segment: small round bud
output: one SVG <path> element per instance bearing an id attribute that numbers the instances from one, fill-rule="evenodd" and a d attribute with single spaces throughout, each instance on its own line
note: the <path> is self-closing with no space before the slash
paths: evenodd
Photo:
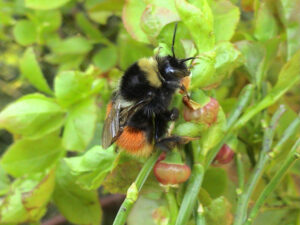
<path id="1" fill-rule="evenodd" d="M 226 164 L 232 161 L 232 160 L 234 156 L 234 151 L 226 144 L 224 144 L 221 148 L 217 155 L 216 156 L 214 160 L 215 161 L 219 163 L 220 164 Z"/>
<path id="2" fill-rule="evenodd" d="M 159 161 L 154 167 L 154 174 L 157 179 L 161 184 L 166 185 L 174 185 L 182 183 L 186 181 L 190 177 L 191 171 L 189 167 L 187 165 L 183 164 L 167 163 L 168 162 Z"/>
<path id="3" fill-rule="evenodd" d="M 217 119 L 218 114 L 219 110 L 219 104 L 214 98 L 210 98 L 209 102 L 203 106 L 191 100 L 185 99 L 183 101 L 185 105 L 183 113 L 184 113 L 184 119 L 187 121 L 194 121 L 198 123 L 203 123 L 209 126 L 214 123 Z"/>

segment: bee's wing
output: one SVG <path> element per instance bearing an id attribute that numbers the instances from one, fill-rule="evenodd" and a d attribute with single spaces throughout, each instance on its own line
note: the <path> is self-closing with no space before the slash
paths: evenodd
<path id="1" fill-rule="evenodd" d="M 120 129 L 120 120 L 119 122 L 120 117 L 120 113 L 121 105 L 119 101 L 114 101 L 113 100 L 111 109 L 104 123 L 104 125 L 102 135 L 102 147 L 105 149 L 109 147 L 117 138 L 120 134 L 121 130 Z"/>
<path id="2" fill-rule="evenodd" d="M 131 116 L 152 100 L 152 96 L 151 98 L 147 98 L 141 101 L 121 109 L 121 103 L 117 98 L 116 100 L 112 102 L 112 107 L 104 123 L 103 131 L 102 136 L 102 147 L 105 149 L 109 147 L 121 134 L 124 127 Z"/>

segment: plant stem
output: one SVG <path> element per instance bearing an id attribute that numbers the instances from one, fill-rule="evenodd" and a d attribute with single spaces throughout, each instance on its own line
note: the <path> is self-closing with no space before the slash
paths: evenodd
<path id="1" fill-rule="evenodd" d="M 200 204 L 202 203 L 198 204 L 197 212 L 196 221 L 196 225 L 206 225 L 206 222 L 204 214 L 204 209 L 202 204 Z"/>
<path id="2" fill-rule="evenodd" d="M 181 206 L 179 210 L 178 216 L 176 221 L 176 225 L 186 225 L 189 219 L 194 207 L 197 200 L 198 193 L 200 189 L 202 182 L 204 173 L 204 169 L 202 165 L 196 162 L 193 166 L 191 176 L 188 182 L 187 188 L 184 195 Z"/>
<path id="3" fill-rule="evenodd" d="M 245 86 L 241 92 L 240 96 L 234 109 L 230 114 L 227 120 L 227 124 L 226 129 L 227 131 L 230 130 L 235 122 L 241 114 L 243 110 L 248 104 L 253 94 L 254 88 L 254 86 L 250 84 L 246 86 Z"/>
<path id="4" fill-rule="evenodd" d="M 245 225 L 250 225 L 257 214 L 260 208 L 263 204 L 266 199 L 269 195 L 276 187 L 289 168 L 299 157 L 299 153 L 297 153 L 297 150 L 300 145 L 300 137 L 295 144 L 293 146 L 291 150 L 278 171 L 265 188 L 256 201 L 252 209 Z"/>
<path id="5" fill-rule="evenodd" d="M 238 181 L 238 185 L 237 194 L 239 195 L 243 192 L 244 188 L 244 166 L 241 158 L 241 154 L 237 153 L 235 158 L 237 167 Z"/>
<path id="6" fill-rule="evenodd" d="M 245 222 L 247 211 L 248 204 L 255 187 L 257 183 L 263 172 L 265 165 L 269 158 L 269 155 L 267 154 L 271 147 L 276 126 L 279 119 L 282 115 L 285 110 L 285 108 L 284 107 L 280 107 L 275 113 L 273 116 L 269 127 L 267 127 L 264 134 L 263 147 L 259 157 L 258 163 L 256 165 L 246 185 L 245 184 L 245 189 L 238 200 L 238 203 L 235 215 L 235 218 L 234 225 L 241 225 Z"/>
<path id="7" fill-rule="evenodd" d="M 273 149 L 273 150 L 270 154 L 271 157 L 275 158 L 279 154 L 281 150 L 284 145 L 288 140 L 296 131 L 299 127 L 300 123 L 300 119 L 298 116 L 288 127 L 284 132 L 282 136 L 278 142 Z"/>
<path id="8" fill-rule="evenodd" d="M 178 207 L 177 202 L 174 193 L 175 192 L 171 189 L 173 188 L 168 187 L 166 191 L 165 190 L 166 197 L 168 204 L 170 215 L 170 220 L 169 224 L 172 225 L 174 225 L 175 224 L 178 213 Z"/>
<path id="9" fill-rule="evenodd" d="M 146 162 L 138 175 L 136 179 L 128 189 L 126 197 L 120 208 L 114 221 L 113 225 L 121 225 L 125 224 L 126 221 L 130 211 L 133 206 L 133 205 L 137 199 L 139 191 L 142 189 L 143 185 L 148 177 L 154 166 L 161 152 L 160 151 L 156 151 Z"/>
<path id="10" fill-rule="evenodd" d="M 142 188 L 142 187 L 147 179 L 153 168 L 158 158 L 161 153 L 162 152 L 157 150 L 146 162 L 141 170 L 138 175 L 135 181 L 138 190 L 139 192 Z"/>

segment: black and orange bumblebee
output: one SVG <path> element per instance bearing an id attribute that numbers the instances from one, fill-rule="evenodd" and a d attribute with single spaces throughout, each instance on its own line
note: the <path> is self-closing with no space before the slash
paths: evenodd
<path id="1" fill-rule="evenodd" d="M 133 155 L 146 157 L 150 155 L 154 148 L 159 148 L 166 151 L 172 149 L 176 144 L 186 143 L 186 138 L 177 136 L 170 136 L 166 137 L 168 122 L 176 120 L 179 115 L 178 109 L 174 108 L 170 110 L 168 109 L 175 91 L 179 89 L 188 96 L 185 86 L 181 82 L 183 78 L 190 75 L 190 71 L 186 64 L 187 61 L 195 58 L 193 57 L 182 59 L 175 58 L 174 47 L 177 25 L 176 23 L 174 31 L 172 43 L 172 55 L 161 57 L 157 55 L 150 58 L 142 58 L 130 66 L 125 72 L 120 81 L 119 88 L 113 95 L 112 100 L 107 107 L 107 113 L 102 135 L 102 145 L 105 149 L 115 142 L 120 148 Z"/>

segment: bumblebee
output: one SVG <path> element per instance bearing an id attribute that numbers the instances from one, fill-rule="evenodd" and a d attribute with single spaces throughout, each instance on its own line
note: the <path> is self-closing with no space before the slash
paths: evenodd
<path id="1" fill-rule="evenodd" d="M 172 55 L 161 57 L 157 55 L 150 58 L 142 58 L 135 62 L 126 70 L 121 79 L 118 90 L 113 95 L 112 100 L 107 107 L 107 113 L 102 135 L 102 144 L 103 148 L 107 148 L 114 142 L 122 149 L 130 154 L 138 156 L 149 156 L 155 147 L 159 148 L 166 151 L 172 149 L 176 145 L 188 142 L 184 137 L 174 136 L 165 137 L 167 130 L 168 122 L 177 120 L 179 113 L 178 109 L 174 108 L 170 110 L 168 109 L 175 91 L 179 89 L 188 96 L 185 86 L 181 84 L 183 78 L 191 74 L 185 62 L 196 57 L 181 59 L 176 58 L 174 51 L 174 47 L 177 25 L 176 23 L 173 35 L 172 46 Z"/>

